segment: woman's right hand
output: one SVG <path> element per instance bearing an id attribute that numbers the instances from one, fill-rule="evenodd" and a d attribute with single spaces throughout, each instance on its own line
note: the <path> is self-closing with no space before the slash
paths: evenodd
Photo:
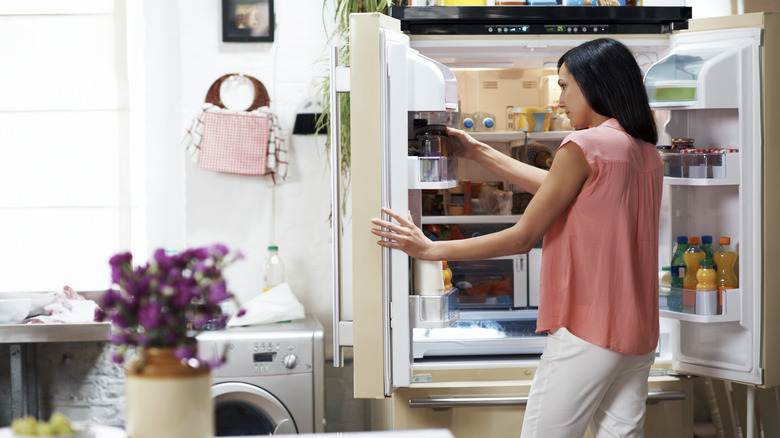
<path id="1" fill-rule="evenodd" d="M 463 130 L 455 129 L 447 126 L 447 132 L 449 143 L 450 153 L 456 156 L 471 160 L 474 160 L 477 154 L 477 150 L 480 146 L 481 143 L 476 140 Z"/>

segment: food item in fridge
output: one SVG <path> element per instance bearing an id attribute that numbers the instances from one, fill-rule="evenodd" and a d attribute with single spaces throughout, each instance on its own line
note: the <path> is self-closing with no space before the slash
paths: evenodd
<path id="1" fill-rule="evenodd" d="M 553 159 L 552 151 L 542 143 L 535 142 L 528 145 L 527 152 L 528 164 L 530 164 L 543 169 L 550 169 Z"/>
<path id="2" fill-rule="evenodd" d="M 699 266 L 699 261 L 705 258 L 705 254 L 701 248 L 701 239 L 698 237 L 689 237 L 688 242 L 688 247 L 683 256 L 686 266 L 686 272 L 684 278 L 684 288 L 689 289 L 695 289 L 697 284 L 696 276 Z"/>
<path id="3" fill-rule="evenodd" d="M 445 292 L 453 288 L 451 281 L 453 274 L 451 270 L 448 266 L 447 261 L 442 261 L 442 274 L 444 285 Z"/>
<path id="4" fill-rule="evenodd" d="M 414 259 L 413 266 L 413 290 L 416 295 L 442 295 L 445 291 L 442 273 L 442 261 L 437 261 Z"/>
<path id="5" fill-rule="evenodd" d="M 659 273 L 659 285 L 661 286 L 670 287 L 671 285 L 671 267 L 669 266 L 663 266 L 660 272 Z"/>
<path id="6" fill-rule="evenodd" d="M 476 126 L 474 114 L 470 113 L 463 113 L 461 116 L 461 121 L 460 125 L 462 130 L 469 131 L 476 131 L 475 126 Z"/>
<path id="7" fill-rule="evenodd" d="M 672 152 L 678 152 L 682 150 L 689 149 L 693 148 L 694 143 L 694 139 L 690 138 L 673 138 L 672 141 Z"/>
<path id="8" fill-rule="evenodd" d="M 715 253 L 715 263 L 717 267 L 716 274 L 716 284 L 719 289 L 729 289 L 738 287 L 738 280 L 733 268 L 735 264 L 737 256 L 736 252 L 731 245 L 730 237 L 721 237 L 719 240 L 720 245 L 718 249 Z"/>
<path id="9" fill-rule="evenodd" d="M 549 131 L 550 127 L 550 123 L 552 116 L 552 109 L 549 107 L 523 107 L 523 108 L 514 108 L 516 130 L 520 131 L 533 132 Z"/>

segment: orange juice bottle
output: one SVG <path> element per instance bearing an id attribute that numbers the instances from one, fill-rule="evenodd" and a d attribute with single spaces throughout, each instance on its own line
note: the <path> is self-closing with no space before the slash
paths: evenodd
<path id="1" fill-rule="evenodd" d="M 734 272 L 733 268 L 735 264 L 737 256 L 736 251 L 730 246 L 730 237 L 721 237 L 719 240 L 720 246 L 715 253 L 714 258 L 717 267 L 716 280 L 717 289 L 729 289 L 738 287 L 738 280 Z"/>
<path id="2" fill-rule="evenodd" d="M 688 242 L 689 246 L 683 256 L 686 265 L 685 276 L 683 282 L 684 289 L 696 289 L 697 283 L 696 274 L 699 268 L 699 261 L 705 258 L 705 254 L 700 246 L 701 241 L 699 237 L 689 237 Z"/>
<path id="3" fill-rule="evenodd" d="M 696 277 L 697 281 L 696 288 L 698 290 L 716 290 L 716 274 L 713 268 L 713 259 L 705 259 L 699 260 L 699 269 L 697 270 Z"/>

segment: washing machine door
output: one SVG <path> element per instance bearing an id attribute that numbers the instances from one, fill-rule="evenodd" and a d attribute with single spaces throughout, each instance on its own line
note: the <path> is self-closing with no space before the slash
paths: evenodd
<path id="1" fill-rule="evenodd" d="M 259 387 L 245 383 L 237 382 L 224 382 L 213 385 L 211 391 L 215 409 L 216 437 L 229 436 L 256 435 L 297 434 L 298 430 L 291 414 L 279 400 L 270 393 Z"/>

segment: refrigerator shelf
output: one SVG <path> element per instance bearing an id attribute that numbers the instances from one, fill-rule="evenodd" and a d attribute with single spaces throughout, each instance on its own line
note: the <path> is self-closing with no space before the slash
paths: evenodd
<path id="1" fill-rule="evenodd" d="M 422 224 L 513 224 L 518 222 L 522 215 L 451 215 L 449 216 L 422 216 L 421 221 Z"/>
<path id="2" fill-rule="evenodd" d="M 740 153 L 735 153 L 712 153 L 692 154 L 668 153 L 664 154 L 665 168 L 664 185 L 693 186 L 709 186 L 740 185 Z M 669 173 L 683 176 L 668 176 Z"/>
<path id="3" fill-rule="evenodd" d="M 444 328 L 452 326 L 460 317 L 459 292 L 457 288 L 453 288 L 442 295 L 409 295 L 410 324 L 412 328 Z"/>
<path id="4" fill-rule="evenodd" d="M 660 317 L 692 322 L 703 323 L 738 322 L 742 320 L 741 299 L 741 289 L 734 289 L 699 291 L 692 289 L 680 289 L 661 286 L 659 290 L 660 302 L 666 301 L 667 307 L 662 306 L 659 311 Z M 708 314 L 717 312 L 718 292 L 722 293 L 722 307 L 719 314 Z M 674 293 L 679 294 L 676 305 L 673 297 Z M 712 309 L 706 309 L 707 304 L 712 304 Z M 669 308 L 678 307 L 674 311 Z"/>
<path id="5" fill-rule="evenodd" d="M 554 140 L 561 140 L 574 131 L 542 131 L 536 132 L 514 131 L 502 131 L 482 132 L 477 131 L 468 133 L 475 139 L 479 141 L 513 141 L 526 140 L 526 139 L 535 141 Z"/>

